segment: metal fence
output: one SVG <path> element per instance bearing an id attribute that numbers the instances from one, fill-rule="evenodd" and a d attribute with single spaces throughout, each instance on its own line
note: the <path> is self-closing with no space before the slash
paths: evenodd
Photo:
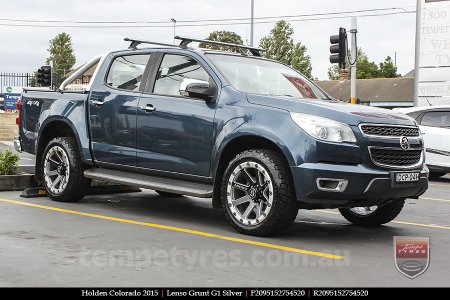
<path id="1" fill-rule="evenodd" d="M 26 87 L 30 86 L 32 79 L 35 75 L 32 73 L 0 73 L 0 94 L 3 94 L 4 89 L 6 86 L 19 87 Z"/>

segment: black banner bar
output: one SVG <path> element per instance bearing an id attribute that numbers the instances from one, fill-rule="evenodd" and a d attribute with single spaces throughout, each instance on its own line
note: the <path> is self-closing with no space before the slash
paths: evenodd
<path id="1" fill-rule="evenodd" d="M 203 298 L 215 298 L 222 297 L 238 299 L 249 299 L 279 297 L 291 297 L 307 299 L 313 298 L 318 299 L 339 297 L 370 298 L 377 298 L 388 297 L 396 293 L 395 288 L 1 288 L 0 293 L 5 296 L 11 293 L 16 297 L 19 296 L 30 297 L 34 299 L 41 297 L 58 296 L 87 298 L 110 297 L 115 297 L 165 299 L 173 299 L 189 297 Z M 403 298 L 410 296 L 417 297 L 423 294 L 429 296 L 430 290 L 423 288 L 398 288 Z M 432 289 L 431 293 L 440 292 L 441 288 Z"/>

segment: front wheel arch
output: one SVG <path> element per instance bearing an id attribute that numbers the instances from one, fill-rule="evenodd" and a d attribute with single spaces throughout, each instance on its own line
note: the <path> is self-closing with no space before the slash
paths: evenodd
<path id="1" fill-rule="evenodd" d="M 254 135 L 241 135 L 229 141 L 218 154 L 219 159 L 217 164 L 213 166 L 214 189 L 213 194 L 212 204 L 214 208 L 222 208 L 221 195 L 221 185 L 224 173 L 229 163 L 235 156 L 244 151 L 249 150 L 257 149 L 274 151 L 284 158 L 286 164 L 289 165 L 293 158 L 286 155 L 278 145 L 272 141 L 266 138 Z M 292 179 L 292 174 L 290 174 L 290 175 Z"/>

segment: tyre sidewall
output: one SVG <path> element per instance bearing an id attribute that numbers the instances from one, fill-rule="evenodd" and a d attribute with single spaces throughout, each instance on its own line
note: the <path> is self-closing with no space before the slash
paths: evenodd
<path id="1" fill-rule="evenodd" d="M 85 188 L 87 180 L 82 175 L 83 171 L 80 157 L 76 147 L 75 140 L 72 138 L 55 138 L 49 142 L 43 153 L 41 167 L 42 181 L 49 197 L 55 201 L 70 202 L 79 200 L 86 193 Z M 44 177 L 45 163 L 45 158 L 50 149 L 56 146 L 61 147 L 67 156 L 69 164 L 69 176 L 67 184 L 64 190 L 59 194 L 52 193 L 48 187 Z"/>
<path id="2" fill-rule="evenodd" d="M 267 228 L 277 226 L 277 224 L 273 224 L 274 215 L 277 214 L 278 210 L 282 205 L 286 205 L 285 201 L 286 195 L 281 194 L 280 191 L 282 184 L 288 185 L 288 189 L 291 188 L 290 184 L 281 181 L 279 172 L 274 164 L 269 157 L 265 157 L 265 156 L 256 151 L 248 152 L 250 151 L 245 151 L 232 160 L 226 170 L 223 177 L 221 189 L 221 196 L 222 204 L 226 212 L 226 216 L 235 229 L 242 233 L 253 235 L 272 235 L 272 233 L 266 234 L 261 232 L 267 232 Z M 240 222 L 233 216 L 228 204 L 227 197 L 227 188 L 229 179 L 236 167 L 244 162 L 251 162 L 259 164 L 267 170 L 273 186 L 273 200 L 271 209 L 265 219 L 259 225 L 249 226 Z M 295 213 L 296 216 L 297 211 Z"/>

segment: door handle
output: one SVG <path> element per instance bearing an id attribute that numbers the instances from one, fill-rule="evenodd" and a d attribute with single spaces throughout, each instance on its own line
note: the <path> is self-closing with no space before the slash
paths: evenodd
<path id="1" fill-rule="evenodd" d="M 100 99 L 91 99 L 91 103 L 96 106 L 100 106 L 104 105 L 104 102 L 99 100 Z"/>
<path id="2" fill-rule="evenodd" d="M 140 109 L 145 111 L 146 113 L 150 113 L 156 111 L 156 108 L 152 106 L 154 105 L 149 104 L 148 105 L 140 107 Z"/>

